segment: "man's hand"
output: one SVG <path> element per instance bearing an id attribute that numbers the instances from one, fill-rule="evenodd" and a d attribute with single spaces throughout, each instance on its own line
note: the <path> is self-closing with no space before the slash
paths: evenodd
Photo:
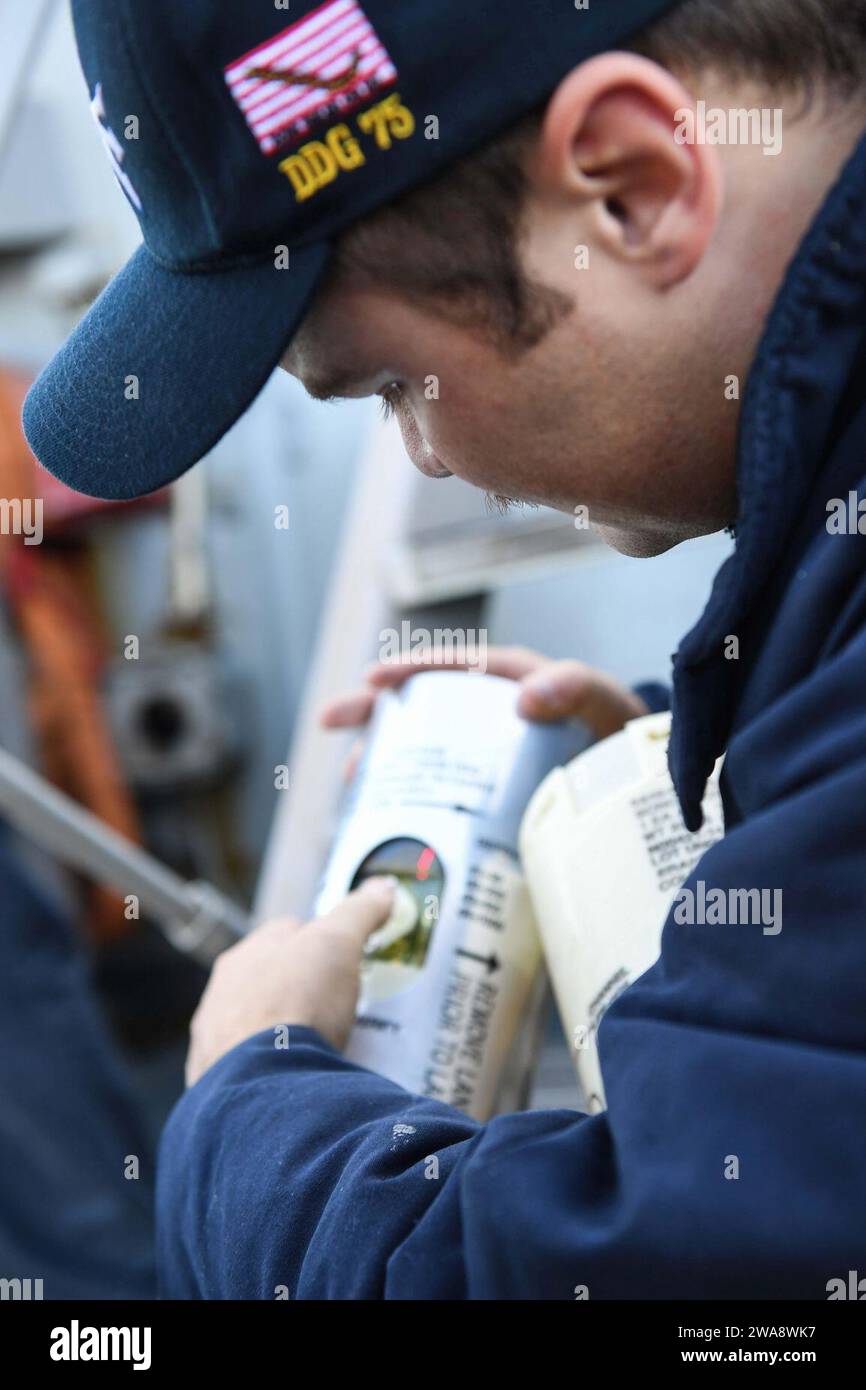
<path id="1" fill-rule="evenodd" d="M 487 650 L 487 673 L 512 679 L 520 685 L 517 710 L 525 718 L 542 722 L 576 718 L 582 719 L 599 739 L 621 730 L 628 720 L 648 713 L 645 702 L 614 678 L 575 660 L 551 660 L 529 649 L 517 647 L 494 647 Z M 383 689 L 399 687 L 412 676 L 424 671 L 466 669 L 466 663 L 455 662 L 414 663 L 375 664 L 366 674 L 364 688 L 330 703 L 322 712 L 321 721 L 325 727 L 336 729 L 361 726 L 370 719 L 378 693 Z"/>
<path id="2" fill-rule="evenodd" d="M 191 1040 L 186 1067 L 187 1086 L 193 1085 L 205 1071 L 234 1046 L 258 1032 L 282 1024 L 312 1027 L 339 1049 L 346 1045 L 357 1005 L 362 950 L 369 935 L 386 921 L 393 904 L 395 881 L 388 878 L 371 878 L 327 915 L 304 925 L 292 919 L 277 919 L 264 924 L 219 957 L 191 1023 Z"/>

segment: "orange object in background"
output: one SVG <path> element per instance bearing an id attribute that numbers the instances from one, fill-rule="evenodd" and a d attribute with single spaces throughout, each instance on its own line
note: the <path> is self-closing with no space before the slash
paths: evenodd
<path id="1" fill-rule="evenodd" d="M 114 748 L 100 690 L 106 647 L 85 539 L 52 546 L 50 538 L 67 528 L 69 522 L 119 504 L 104 504 L 71 492 L 40 468 L 26 444 L 20 426 L 20 409 L 28 383 L 12 373 L 0 371 L 0 496 L 4 503 L 4 526 L 0 535 L 0 579 L 28 661 L 27 705 L 43 772 L 52 782 L 119 832 L 138 843 L 140 837 L 137 813 Z M 89 884 L 86 916 L 88 936 L 101 943 L 129 931 L 122 896 L 108 887 Z M 37 499 L 45 535 L 40 543 L 26 544 L 23 534 L 6 534 L 16 500 L 28 525 L 32 527 Z"/>

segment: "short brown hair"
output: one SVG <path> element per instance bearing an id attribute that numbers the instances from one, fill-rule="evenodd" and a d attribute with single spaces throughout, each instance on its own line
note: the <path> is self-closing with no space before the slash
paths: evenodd
<path id="1" fill-rule="evenodd" d="M 564 295 L 526 279 L 517 254 L 526 187 L 525 170 L 528 153 L 538 136 L 543 111 L 532 112 L 503 135 L 433 179 L 361 221 L 339 240 L 334 274 L 348 282 L 407 294 L 444 319 L 486 332 L 505 350 L 518 352 L 534 345 L 572 304 Z M 686 0 L 636 36 L 628 47 L 675 72 L 693 76 L 713 70 L 772 89 L 800 92 L 807 100 L 818 87 L 842 101 L 852 98 L 866 79 L 866 0 Z"/>

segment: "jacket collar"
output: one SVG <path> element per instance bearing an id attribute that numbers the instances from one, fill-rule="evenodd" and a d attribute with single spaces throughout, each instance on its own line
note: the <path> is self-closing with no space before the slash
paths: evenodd
<path id="1" fill-rule="evenodd" d="M 700 806 L 707 778 L 726 745 L 734 715 L 739 678 L 738 663 L 724 659 L 725 637 L 738 632 L 758 608 L 771 578 L 785 558 L 805 502 L 825 461 L 834 415 L 848 387 L 852 366 L 863 346 L 866 327 L 866 141 L 864 136 L 827 198 L 790 265 L 766 325 L 749 378 L 741 413 L 737 464 L 738 510 L 735 551 L 719 571 L 702 618 L 683 640 L 674 658 L 673 724 L 668 760 L 687 827 L 697 830 L 701 823 Z"/>

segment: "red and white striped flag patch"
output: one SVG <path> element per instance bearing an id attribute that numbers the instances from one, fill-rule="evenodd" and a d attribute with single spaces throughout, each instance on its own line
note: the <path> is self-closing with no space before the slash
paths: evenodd
<path id="1" fill-rule="evenodd" d="M 269 154 L 292 145 L 306 137 L 314 124 L 344 115 L 394 82 L 398 72 L 357 0 L 327 0 L 315 10 L 227 66 L 223 72 L 232 95 L 263 152 Z"/>

